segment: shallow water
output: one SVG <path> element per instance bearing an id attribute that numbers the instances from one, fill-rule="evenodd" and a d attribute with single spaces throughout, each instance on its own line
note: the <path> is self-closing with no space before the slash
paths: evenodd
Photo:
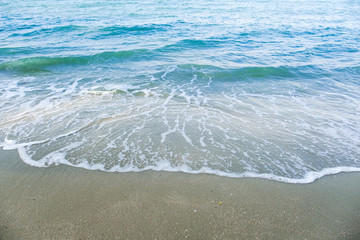
<path id="1" fill-rule="evenodd" d="M 359 40 L 360 4 L 356 1 L 228 1 L 222 4 L 208 0 L 204 1 L 47 1 L 6 1 L 1 3 L 0 46 L 0 144 L 4 149 L 17 149 L 25 163 L 40 167 L 61 164 L 113 172 L 152 170 L 181 171 L 195 173 L 209 173 L 233 177 L 261 177 L 296 183 L 310 182 L 326 174 L 360 170 L 360 59 Z"/>

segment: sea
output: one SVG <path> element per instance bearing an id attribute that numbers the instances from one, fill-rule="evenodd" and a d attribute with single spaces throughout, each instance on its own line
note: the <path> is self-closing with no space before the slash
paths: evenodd
<path id="1" fill-rule="evenodd" d="M 206 0 L 35 0 L 0 0 L 0 147 L 6 150 L 16 149 L 24 163 L 37 167 L 50 167 L 65 165 L 109 172 L 137 172 L 147 170 L 211 174 L 228 177 L 256 177 L 291 183 L 309 183 L 325 175 L 347 172 L 360 171 L 360 2 L 356 0 L 229 0 L 222 1 Z"/>

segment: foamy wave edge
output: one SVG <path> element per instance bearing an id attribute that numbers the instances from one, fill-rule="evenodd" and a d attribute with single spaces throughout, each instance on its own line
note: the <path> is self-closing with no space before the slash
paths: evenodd
<path id="1" fill-rule="evenodd" d="M 32 160 L 26 152 L 24 147 L 19 147 L 17 148 L 19 155 L 23 162 L 31 166 L 37 167 L 48 167 L 52 165 L 61 165 L 59 164 L 90 170 L 98 170 L 106 172 L 117 172 L 121 173 L 130 172 L 139 172 L 151 170 L 154 171 L 179 172 L 191 174 L 209 174 L 223 177 L 238 178 L 258 178 L 276 181 L 285 183 L 298 184 L 307 184 L 311 183 L 320 178 L 329 175 L 333 175 L 341 173 L 360 172 L 360 168 L 356 167 L 350 167 L 342 166 L 331 168 L 325 168 L 318 172 L 314 171 L 310 171 L 305 174 L 304 178 L 299 179 L 284 177 L 279 176 L 271 174 L 262 174 L 251 172 L 246 172 L 239 174 L 233 173 L 229 173 L 208 168 L 204 167 L 198 170 L 194 170 L 184 165 L 176 168 L 172 166 L 167 162 L 160 162 L 158 166 L 151 166 L 140 169 L 135 167 L 121 167 L 117 166 L 110 169 L 105 169 L 102 164 L 92 164 L 83 163 L 75 165 L 63 158 L 61 159 L 55 159 L 47 166 L 46 166 L 44 161 L 36 161 Z"/>

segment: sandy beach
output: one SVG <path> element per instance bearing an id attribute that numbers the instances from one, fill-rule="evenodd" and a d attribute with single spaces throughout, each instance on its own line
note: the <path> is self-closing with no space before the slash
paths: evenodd
<path id="1" fill-rule="evenodd" d="M 6 151 L 0 150 L 0 240 L 15 239 L 359 239 L 360 235 L 360 173 L 341 174 L 324 177 L 311 184 L 288 184 L 260 179 L 235 179 L 206 175 L 196 175 L 150 171 L 137 173 L 108 173 L 63 166 L 57 166 L 46 168 L 37 168 L 26 165 L 19 158 L 16 151 Z"/>

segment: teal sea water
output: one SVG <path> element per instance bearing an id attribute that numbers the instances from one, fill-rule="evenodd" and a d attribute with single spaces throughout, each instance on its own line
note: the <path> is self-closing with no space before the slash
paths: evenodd
<path id="1" fill-rule="evenodd" d="M 61 164 L 113 172 L 152 170 L 177 171 L 192 173 L 207 173 L 233 177 L 259 177 L 294 183 L 307 183 L 327 174 L 360 170 L 360 2 L 353 0 L 252 0 L 219 2 L 210 0 L 147 0 L 143 1 L 111 0 L 64 1 L 52 0 L 1 0 L 0 8 L 0 148 L 17 149 L 24 162 L 37 167 L 44 167 Z"/>

